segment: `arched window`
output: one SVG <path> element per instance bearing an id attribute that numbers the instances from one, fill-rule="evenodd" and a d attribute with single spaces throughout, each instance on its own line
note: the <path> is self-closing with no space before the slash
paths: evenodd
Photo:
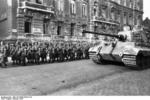
<path id="1" fill-rule="evenodd" d="M 64 11 L 64 0 L 58 0 L 58 10 L 60 11 Z"/>
<path id="2" fill-rule="evenodd" d="M 117 20 L 120 24 L 121 18 L 121 13 L 120 9 L 117 13 Z"/>
<path id="3" fill-rule="evenodd" d="M 124 16 L 123 21 L 126 26 L 127 23 L 127 14 L 128 13 L 124 12 Z"/>
<path id="4" fill-rule="evenodd" d="M 111 9 L 111 19 L 114 20 L 115 20 L 115 10 L 113 6 Z"/>
<path id="5" fill-rule="evenodd" d="M 71 14 L 76 14 L 76 5 L 75 0 L 71 0 L 70 2 L 70 6 L 71 10 L 70 8 Z"/>
<path id="6" fill-rule="evenodd" d="M 142 16 L 140 14 L 137 19 L 137 25 L 140 25 L 142 21 Z"/>
<path id="7" fill-rule="evenodd" d="M 129 0 L 129 7 L 132 8 L 133 8 L 133 4 L 132 0 Z"/>
<path id="8" fill-rule="evenodd" d="M 108 17 L 106 16 L 107 10 L 107 8 L 102 8 L 101 13 L 102 11 L 102 17 L 104 18 Z"/>
<path id="9" fill-rule="evenodd" d="M 133 15 L 131 13 L 129 16 L 129 25 L 133 25 Z"/>
<path id="10" fill-rule="evenodd" d="M 85 17 L 87 16 L 87 6 L 88 5 L 84 4 L 82 6 L 82 16 Z"/>
<path id="11" fill-rule="evenodd" d="M 96 1 L 94 1 L 93 10 L 93 15 L 96 16 L 98 15 L 98 2 Z"/>

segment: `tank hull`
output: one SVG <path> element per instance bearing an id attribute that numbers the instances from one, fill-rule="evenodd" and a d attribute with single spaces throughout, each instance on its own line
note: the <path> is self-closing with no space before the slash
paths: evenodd
<path id="1" fill-rule="evenodd" d="M 103 43 L 97 46 L 90 48 L 89 52 L 90 58 L 91 59 L 96 63 L 98 63 L 102 64 L 107 61 L 108 62 L 117 62 L 122 63 L 126 66 L 133 68 L 140 69 L 144 69 L 150 67 L 149 60 L 150 62 L 150 49 L 145 47 L 141 47 L 135 46 L 137 45 L 133 42 L 119 42 L 121 41 L 114 43 Z"/>

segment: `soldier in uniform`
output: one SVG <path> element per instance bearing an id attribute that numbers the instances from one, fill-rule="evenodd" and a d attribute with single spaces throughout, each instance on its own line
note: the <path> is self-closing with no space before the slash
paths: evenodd
<path id="1" fill-rule="evenodd" d="M 59 56 L 59 62 L 63 62 L 64 61 L 63 50 L 63 46 L 60 46 L 58 50 Z"/>
<path id="2" fill-rule="evenodd" d="M 19 64 L 18 58 L 21 58 L 17 56 L 19 56 L 19 48 L 20 50 L 19 46 L 16 46 L 14 53 L 13 53 L 15 64 Z"/>
<path id="3" fill-rule="evenodd" d="M 16 48 L 14 44 L 11 49 L 11 53 L 10 54 L 12 58 L 13 64 L 16 64 Z"/>
<path id="4" fill-rule="evenodd" d="M 55 45 L 54 50 L 54 60 L 57 61 L 58 61 L 58 45 Z"/>
<path id="5" fill-rule="evenodd" d="M 62 49 L 63 57 L 63 61 L 67 61 L 67 49 L 66 51 L 67 48 L 65 44 L 64 47 Z"/>
<path id="6" fill-rule="evenodd" d="M 35 48 L 35 62 L 36 64 L 40 64 L 40 60 L 41 52 L 40 53 L 41 49 L 41 48 L 37 46 Z"/>
<path id="7" fill-rule="evenodd" d="M 52 46 L 52 54 L 51 55 L 52 63 L 54 63 L 56 58 L 55 57 L 55 48 L 56 47 Z"/>
<path id="8" fill-rule="evenodd" d="M 6 58 L 6 49 L 3 44 L 2 46 L 1 44 L 0 54 L 1 52 L 1 64 L 3 68 L 6 68 L 7 66 L 6 61 L 7 63 Z"/>
<path id="9" fill-rule="evenodd" d="M 31 52 L 31 45 L 29 45 L 27 49 L 27 59 L 29 64 L 31 64 L 31 55 L 32 57 Z"/>
<path id="10" fill-rule="evenodd" d="M 55 62 L 54 61 L 54 53 L 53 46 L 51 45 L 49 45 L 48 49 L 49 59 L 49 63 Z"/>
<path id="11" fill-rule="evenodd" d="M 24 66 L 26 66 L 27 62 L 26 64 L 27 51 L 25 47 L 22 47 L 20 57 L 21 55 L 21 64 Z"/>
<path id="12" fill-rule="evenodd" d="M 42 47 L 41 51 L 41 55 L 42 63 L 45 63 L 47 58 L 46 48 Z"/>
<path id="13" fill-rule="evenodd" d="M 69 55 L 70 61 L 73 61 L 74 57 L 73 48 L 73 46 L 70 46 L 69 51 Z"/>
<path id="14" fill-rule="evenodd" d="M 80 48 L 78 44 L 77 47 L 77 60 L 80 60 Z"/>
<path id="15" fill-rule="evenodd" d="M 85 59 L 89 59 L 89 48 L 90 48 L 88 44 L 85 49 Z"/>

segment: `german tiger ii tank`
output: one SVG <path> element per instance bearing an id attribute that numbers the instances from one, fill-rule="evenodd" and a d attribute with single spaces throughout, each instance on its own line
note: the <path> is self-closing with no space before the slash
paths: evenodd
<path id="1" fill-rule="evenodd" d="M 120 32 L 116 35 L 107 34 L 103 32 L 97 32 L 85 31 L 84 29 L 83 33 L 95 34 L 98 35 L 115 38 L 113 41 L 110 41 L 100 40 L 100 43 L 89 49 L 89 53 L 90 59 L 91 59 L 96 63 L 103 64 L 109 61 L 110 62 L 118 62 L 122 63 L 126 66 L 133 68 L 140 69 L 145 69 L 149 67 L 150 67 L 150 49 L 147 40 L 148 42 L 147 38 L 144 33 L 148 31 L 142 30 L 134 30 L 124 31 Z"/>

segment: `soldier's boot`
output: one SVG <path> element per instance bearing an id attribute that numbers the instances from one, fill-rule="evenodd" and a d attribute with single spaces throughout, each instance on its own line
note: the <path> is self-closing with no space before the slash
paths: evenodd
<path id="1" fill-rule="evenodd" d="M 12 65 L 15 65 L 15 62 L 13 60 Z"/>
<path id="2" fill-rule="evenodd" d="M 1 63 L 2 68 L 7 68 L 7 64 L 4 62 Z"/>
<path id="3" fill-rule="evenodd" d="M 52 58 L 49 58 L 49 63 L 52 63 Z"/>
<path id="4" fill-rule="evenodd" d="M 23 66 L 26 66 L 26 62 L 24 60 L 23 62 Z"/>

